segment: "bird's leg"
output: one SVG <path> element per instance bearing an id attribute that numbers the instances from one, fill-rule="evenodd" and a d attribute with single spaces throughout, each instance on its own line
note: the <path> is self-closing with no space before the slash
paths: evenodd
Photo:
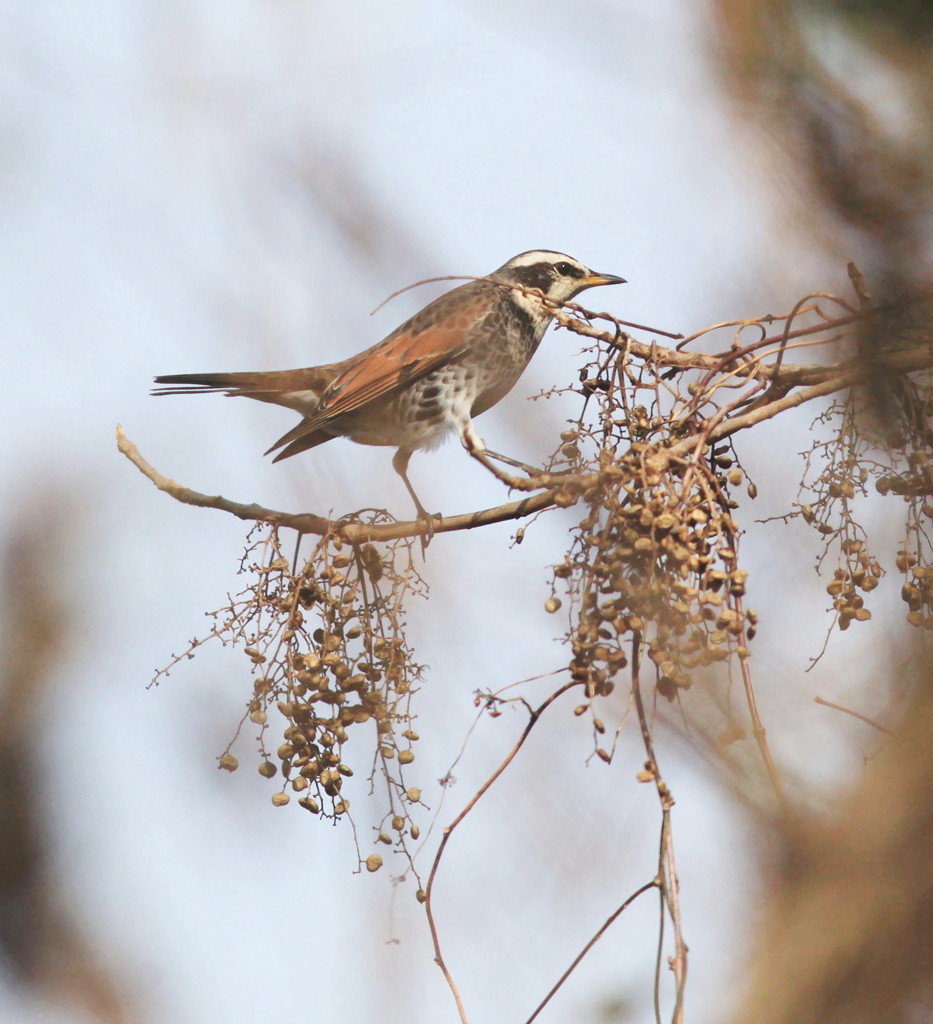
<path id="1" fill-rule="evenodd" d="M 460 436 L 461 442 L 470 455 L 479 462 L 499 480 L 511 488 L 521 487 L 520 482 L 507 474 L 494 465 L 489 456 L 496 457 L 495 453 L 487 453 L 485 444 L 476 432 L 471 420 L 467 419 L 460 425 Z"/>
<path id="2" fill-rule="evenodd" d="M 422 552 L 426 549 L 428 543 L 433 536 L 433 516 L 428 513 L 420 501 L 407 475 L 407 468 L 413 451 L 403 448 L 399 448 L 394 455 L 392 462 L 393 468 L 401 477 L 416 507 L 418 519 L 424 524 L 425 530 L 421 540 Z"/>
<path id="3" fill-rule="evenodd" d="M 485 444 L 476 431 L 471 419 L 467 416 L 459 425 L 459 431 L 461 443 L 468 452 L 475 457 L 483 455 L 486 450 Z"/>
<path id="4" fill-rule="evenodd" d="M 461 426 L 460 432 L 461 442 L 468 452 L 475 457 L 483 455 L 486 459 L 478 459 L 486 466 L 486 460 L 491 458 L 525 471 L 530 476 L 540 475 L 543 471 L 530 466 L 512 458 L 488 449 L 483 441 L 476 432 L 471 420 L 467 419 Z"/>

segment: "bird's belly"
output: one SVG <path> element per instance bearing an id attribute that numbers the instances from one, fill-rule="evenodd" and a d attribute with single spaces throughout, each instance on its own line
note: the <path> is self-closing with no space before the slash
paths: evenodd
<path id="1" fill-rule="evenodd" d="M 396 422 L 389 418 L 375 424 L 368 418 L 363 422 L 352 422 L 349 416 L 340 425 L 342 429 L 339 436 L 346 436 L 358 444 L 378 446 L 390 446 L 415 450 L 432 448 L 440 444 L 454 428 L 441 417 L 416 423 L 406 422 Z"/>
<path id="2" fill-rule="evenodd" d="M 343 416 L 328 426 L 358 443 L 370 445 L 390 445 L 414 450 L 432 448 L 441 443 L 450 433 L 458 431 L 474 410 L 478 413 L 488 408 L 504 395 L 513 382 L 503 389 L 501 372 L 494 374 L 481 366 L 450 365 L 427 375 L 395 395 L 367 405 Z"/>

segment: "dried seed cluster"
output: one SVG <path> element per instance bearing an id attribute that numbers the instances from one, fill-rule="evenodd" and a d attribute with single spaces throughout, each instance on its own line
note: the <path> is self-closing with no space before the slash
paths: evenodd
<path id="1" fill-rule="evenodd" d="M 727 487 L 743 478 L 723 449 L 711 451 L 708 463 L 670 456 L 667 445 L 636 439 L 623 454 L 603 448 L 593 484 L 581 494 L 590 509 L 576 529 L 574 543 L 565 562 L 555 567 L 554 578 L 564 581 L 576 604 L 576 625 L 569 635 L 572 676 L 586 684 L 589 696 L 610 693 L 614 675 L 627 664 L 630 641 L 637 636 L 655 667 L 659 692 L 670 700 L 691 684 L 694 670 L 726 659 L 737 650 L 747 653 L 745 642 L 754 630 L 753 618 L 740 607 L 748 573 L 737 565 L 738 528 L 732 517 Z M 551 611 L 560 606 L 559 599 L 553 595 L 545 606 Z"/>
<path id="2" fill-rule="evenodd" d="M 933 439 L 930 422 L 933 411 L 933 390 L 908 381 L 904 387 L 903 421 L 900 429 L 890 434 L 887 439 L 891 456 L 891 471 L 880 474 L 874 485 L 879 494 L 900 496 L 907 506 L 905 538 L 896 558 L 896 568 L 906 578 L 901 590 L 901 596 L 908 608 L 907 621 L 912 625 L 933 631 L 933 503 L 933 465 L 929 452 Z"/>
<path id="3" fill-rule="evenodd" d="M 898 553 L 896 561 L 897 568 L 906 578 L 901 590 L 901 597 L 908 607 L 907 621 L 911 624 L 929 630 L 933 630 L 933 567 L 918 564 L 917 556 L 903 548 Z"/>
<path id="4" fill-rule="evenodd" d="M 385 561 L 371 544 L 357 550 L 347 549 L 335 538 L 325 538 L 299 573 L 293 574 L 280 554 L 259 570 L 263 588 L 255 594 L 257 610 L 268 612 L 275 628 L 265 628 L 262 643 L 245 650 L 258 670 L 247 717 L 260 727 L 263 744 L 272 703 L 286 722 L 274 761 L 268 754 L 258 770 L 268 778 L 279 772 L 304 809 L 334 817 L 347 813 L 349 801 L 343 794 L 344 780 L 355 774 L 344 758 L 352 727 L 372 721 L 376 731 L 377 760 L 392 778 L 393 803 L 409 801 L 401 770 L 415 759 L 412 745 L 419 737 L 411 728 L 407 701 L 421 673 L 405 641 L 401 602 L 418 578 L 411 568 L 399 576 L 394 558 Z M 371 757 L 371 743 L 364 756 Z"/>
<path id="5" fill-rule="evenodd" d="M 554 495 L 558 507 L 586 502 L 588 512 L 574 530 L 572 544 L 563 562 L 554 568 L 554 581 L 544 609 L 554 614 L 569 597 L 572 628 L 567 632 L 572 677 L 584 685 L 589 698 L 611 692 L 615 675 L 628 664 L 634 646 L 653 664 L 658 691 L 671 701 L 692 683 L 697 672 L 736 653 L 745 657 L 756 627 L 755 613 L 742 607 L 748 573 L 738 564 L 739 529 L 731 513 L 739 506 L 730 493 L 743 484 L 752 499 L 757 491 L 746 479 L 729 442 L 715 446 L 703 445 L 704 427 L 717 412 L 714 383 L 692 390 L 685 376 L 679 380 L 685 394 L 676 393 L 669 370 L 629 358 L 622 335 L 617 346 L 594 352 L 593 361 L 581 368 L 579 392 L 584 398 L 584 416 L 565 433 L 547 468 L 567 476 Z M 606 726 L 594 716 L 594 732 L 602 734 Z M 597 747 L 599 757 L 611 756 Z"/>
<path id="6" fill-rule="evenodd" d="M 838 565 L 827 587 L 840 629 L 845 630 L 853 622 L 870 620 L 871 616 L 864 597 L 878 586 L 884 570 L 868 550 L 863 530 L 854 517 L 854 500 L 867 495 L 869 482 L 873 480 L 875 491 L 882 496 L 899 497 L 906 505 L 906 535 L 896 560 L 898 571 L 907 577 L 900 594 L 908 607 L 908 623 L 933 629 L 932 607 L 929 603 L 931 567 L 931 522 L 933 518 L 933 467 L 928 451 L 933 436 L 928 423 L 933 410 L 933 391 L 906 377 L 901 382 L 900 405 L 890 410 L 899 421 L 882 436 L 876 436 L 857 391 L 846 403 L 836 402 L 815 423 L 834 428 L 829 440 L 817 440 L 806 455 L 806 472 L 800 488 L 803 499 L 786 519 L 798 515 L 825 538 L 823 551 L 817 562 L 818 570 L 832 550 L 837 553 Z"/>
<path id="7" fill-rule="evenodd" d="M 870 556 L 862 539 L 850 538 L 841 542 L 841 551 L 846 563 L 835 570 L 833 578 L 825 589 L 833 600 L 833 607 L 838 615 L 839 630 L 846 630 L 852 621 L 868 621 L 872 614 L 864 605 L 862 593 L 872 592 L 878 585 L 882 570 L 877 561 Z"/>
<path id="8" fill-rule="evenodd" d="M 335 536 L 323 537 L 301 569 L 293 572 L 281 549 L 274 527 L 250 544 L 240 570 L 253 576 L 251 585 L 214 616 L 215 628 L 211 635 L 242 648 L 253 670 L 253 688 L 243 721 L 257 726 L 261 757 L 257 770 L 264 778 L 281 780 L 281 787 L 272 797 L 273 805 L 284 806 L 295 794 L 299 806 L 328 819 L 347 815 L 350 805 L 344 783 L 363 767 L 372 783 L 378 773 L 385 780 L 390 815 L 403 823 L 397 834 L 418 829 L 409 819 L 409 808 L 420 800 L 420 791 L 405 782 L 405 768 L 415 760 L 413 745 L 419 738 L 412 726 L 409 702 L 422 673 L 405 640 L 404 600 L 411 594 L 425 594 L 424 585 L 413 566 L 407 542 L 397 541 L 380 551 L 371 544 L 352 549 Z M 233 771 L 239 764 L 228 748 L 219 760 L 222 769 Z M 353 737 L 362 741 L 352 768 L 347 746 Z M 366 860 L 367 870 L 376 870 L 376 859 Z M 282 729 L 279 743 L 271 739 L 276 728 Z M 368 743 L 359 728 L 368 723 Z"/>

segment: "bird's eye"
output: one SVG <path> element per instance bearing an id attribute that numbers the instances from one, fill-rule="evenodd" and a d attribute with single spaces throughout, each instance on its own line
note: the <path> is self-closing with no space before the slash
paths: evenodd
<path id="1" fill-rule="evenodd" d="M 555 269 L 563 276 L 574 276 L 574 269 L 568 262 L 561 262 L 556 265 Z"/>

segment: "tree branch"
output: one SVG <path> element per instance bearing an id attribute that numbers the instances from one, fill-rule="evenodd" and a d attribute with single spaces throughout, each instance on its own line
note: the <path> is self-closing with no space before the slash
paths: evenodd
<path id="1" fill-rule="evenodd" d="M 302 534 L 338 534 L 350 544 L 384 541 L 426 534 L 426 528 L 423 522 L 413 521 L 374 525 L 330 519 L 310 513 L 293 514 L 267 508 L 256 503 L 244 504 L 219 496 L 210 496 L 181 485 L 160 473 L 146 461 L 118 424 L 116 428 L 117 449 L 160 490 L 181 503 L 220 510 L 247 521 L 262 522 L 293 529 Z M 431 531 L 437 533 L 472 529 L 494 523 L 523 518 L 554 505 L 554 491 L 547 489 L 522 500 L 472 513 L 432 520 Z"/>
<path id="2" fill-rule="evenodd" d="M 852 383 L 863 381 L 880 369 L 899 374 L 933 367 L 933 343 L 923 338 L 911 345 L 872 352 L 871 360 L 859 355 L 829 364 L 770 364 L 753 361 L 741 366 L 740 361 L 759 349 L 780 344 L 788 339 L 807 336 L 848 326 L 864 318 L 857 315 L 827 320 L 784 334 L 765 337 L 746 347 L 736 348 L 720 354 L 697 353 L 637 342 L 627 335 L 601 330 L 567 315 L 558 313 L 554 318 L 559 324 L 581 335 L 604 343 L 639 359 L 676 370 L 695 370 L 722 371 L 735 364 L 734 372 L 737 376 L 764 379 L 786 388 L 821 383 L 833 377 L 853 374 Z M 761 321 L 748 321 L 749 326 Z"/>

